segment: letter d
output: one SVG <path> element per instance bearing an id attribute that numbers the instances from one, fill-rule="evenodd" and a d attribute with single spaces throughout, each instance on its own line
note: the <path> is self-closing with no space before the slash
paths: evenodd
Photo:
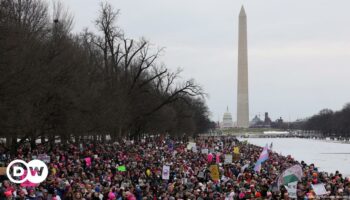
<path id="1" fill-rule="evenodd" d="M 14 166 L 13 169 L 13 176 L 19 177 L 23 175 L 24 173 L 24 169 L 22 167 Z"/>

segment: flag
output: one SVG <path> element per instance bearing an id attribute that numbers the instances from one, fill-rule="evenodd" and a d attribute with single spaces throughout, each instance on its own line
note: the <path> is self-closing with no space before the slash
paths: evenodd
<path id="1" fill-rule="evenodd" d="M 126 169 L 125 165 L 121 165 L 123 166 L 118 166 L 117 169 L 118 171 L 125 172 L 126 170 Z"/>
<path id="2" fill-rule="evenodd" d="M 245 164 L 241 169 L 242 174 L 248 166 L 249 168 L 249 164 Z"/>
<path id="3" fill-rule="evenodd" d="M 165 165 L 163 166 L 162 175 L 162 179 L 169 180 L 170 172 L 170 166 Z"/>
<path id="4" fill-rule="evenodd" d="M 300 165 L 295 165 L 285 170 L 278 178 L 277 185 L 278 183 L 278 188 L 282 185 L 288 185 L 288 184 L 296 181 L 300 181 L 303 175 L 302 169 Z"/>
<path id="5" fill-rule="evenodd" d="M 268 148 L 267 143 L 266 145 L 263 149 L 263 150 L 260 155 L 259 158 L 256 163 L 254 169 L 255 170 L 253 171 L 260 172 L 261 168 L 261 164 L 265 161 L 268 160 L 269 156 L 268 152 Z"/>
<path id="6" fill-rule="evenodd" d="M 285 187 L 288 192 L 289 197 L 293 199 L 297 199 L 297 185 L 298 181 L 293 181 L 295 182 L 292 182 L 286 185 Z"/>

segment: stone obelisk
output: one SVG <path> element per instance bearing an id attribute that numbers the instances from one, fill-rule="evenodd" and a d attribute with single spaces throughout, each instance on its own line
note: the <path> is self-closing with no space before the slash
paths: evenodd
<path id="1" fill-rule="evenodd" d="M 248 86 L 248 63 L 247 40 L 247 19 L 245 11 L 243 5 L 239 15 L 239 27 L 238 50 L 238 77 L 237 100 L 237 126 L 243 128 L 249 128 L 249 109 Z"/>

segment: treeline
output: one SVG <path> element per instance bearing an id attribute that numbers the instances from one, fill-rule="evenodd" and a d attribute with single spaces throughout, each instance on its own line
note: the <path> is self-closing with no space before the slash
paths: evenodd
<path id="1" fill-rule="evenodd" d="M 78 34 L 71 34 L 72 18 L 68 11 L 59 3 L 54 4 L 53 14 L 49 12 L 48 6 L 45 1 L 35 0 L 0 0 L 0 137 L 6 137 L 8 142 L 16 143 L 17 138 L 30 139 L 33 145 L 36 138 L 49 138 L 52 142 L 56 136 L 65 141 L 74 137 L 78 139 L 84 136 L 93 136 L 99 139 L 104 139 L 107 135 L 115 140 L 124 136 L 135 137 L 150 133 L 154 134 L 167 133 L 175 135 L 182 134 L 194 134 L 204 132 L 213 125 L 209 119 L 209 112 L 204 100 L 205 95 L 200 85 L 196 84 L 194 80 L 180 80 L 181 70 L 171 71 L 158 60 L 164 49 L 154 47 L 145 39 L 129 39 L 117 25 L 118 11 L 114 9 L 107 3 L 101 5 L 95 24 L 99 32 L 95 33 L 85 30 Z"/>
<path id="2" fill-rule="evenodd" d="M 297 129 L 308 131 L 315 131 L 322 134 L 324 136 L 338 137 L 342 137 L 349 138 L 350 136 L 350 103 L 344 106 L 342 110 L 338 111 L 333 111 L 329 109 L 323 109 L 317 114 L 303 121 L 295 122 L 292 128 Z"/>

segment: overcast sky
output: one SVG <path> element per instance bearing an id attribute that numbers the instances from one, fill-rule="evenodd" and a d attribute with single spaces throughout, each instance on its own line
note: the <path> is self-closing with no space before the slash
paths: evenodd
<path id="1" fill-rule="evenodd" d="M 287 121 L 310 116 L 325 108 L 336 110 L 341 109 L 345 103 L 350 102 L 350 0 L 263 0 L 131 0 L 109 0 L 111 4 L 121 11 L 118 23 L 128 37 L 137 39 L 141 37 L 146 38 L 159 47 L 166 47 L 166 51 L 161 59 L 170 69 L 183 68 L 183 78 L 193 78 L 204 87 L 209 96 L 207 103 L 211 111 L 213 120 L 221 119 L 227 105 L 236 121 L 237 54 L 238 38 L 238 16 L 241 6 L 244 5 L 248 22 L 248 46 L 250 117 L 268 112 L 273 120 L 281 116 Z M 94 20 L 98 14 L 99 0 L 62 0 L 74 15 L 74 32 L 80 32 L 85 26 L 94 31 Z"/>

